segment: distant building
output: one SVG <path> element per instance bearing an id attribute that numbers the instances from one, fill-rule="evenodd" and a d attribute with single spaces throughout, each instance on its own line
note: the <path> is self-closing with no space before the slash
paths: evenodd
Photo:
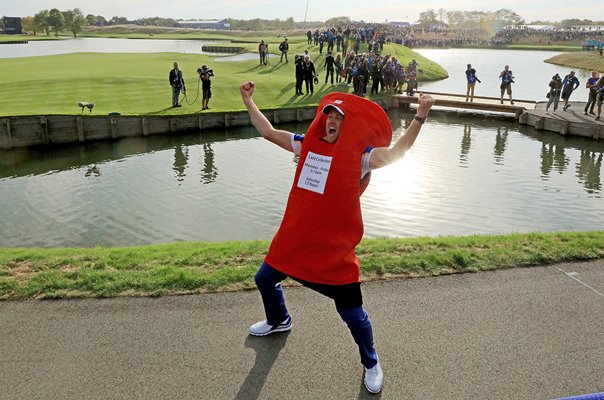
<path id="1" fill-rule="evenodd" d="M 4 31 L 5 34 L 22 34 L 21 18 L 19 17 L 3 17 Z"/>
<path id="2" fill-rule="evenodd" d="M 222 20 L 204 20 L 182 21 L 177 21 L 175 26 L 187 28 L 202 29 L 218 29 L 225 30 L 230 29 L 230 24 L 227 19 Z"/>

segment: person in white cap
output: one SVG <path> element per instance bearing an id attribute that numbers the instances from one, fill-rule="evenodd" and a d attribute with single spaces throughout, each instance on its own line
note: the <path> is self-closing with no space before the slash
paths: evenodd
<path id="1" fill-rule="evenodd" d="M 291 330 L 293 320 L 286 307 L 281 283 L 287 276 L 334 300 L 337 312 L 348 327 L 357 345 L 364 370 L 364 384 L 369 393 L 378 393 L 382 390 L 384 379 L 382 368 L 374 345 L 372 324 L 367 313 L 363 308 L 359 266 L 354 250 L 362 238 L 363 230 L 360 203 L 360 196 L 369 182 L 371 170 L 385 166 L 401 158 L 413 144 L 435 100 L 429 96 L 420 94 L 416 116 L 405 132 L 391 148 L 392 129 L 387 115 L 379 105 L 367 99 L 350 94 L 334 92 L 327 95 L 320 102 L 316 117 L 304 136 L 274 128 L 252 99 L 256 84 L 250 81 L 240 84 L 240 93 L 248 111 L 251 122 L 262 137 L 299 156 L 299 160 L 284 216 L 278 231 L 272 241 L 266 257 L 255 277 L 255 281 L 262 297 L 266 319 L 249 326 L 249 335 L 262 336 Z"/>

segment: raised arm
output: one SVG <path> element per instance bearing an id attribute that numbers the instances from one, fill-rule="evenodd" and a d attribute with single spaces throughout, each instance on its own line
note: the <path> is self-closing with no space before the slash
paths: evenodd
<path id="1" fill-rule="evenodd" d="M 425 119 L 434 103 L 435 100 L 430 95 L 420 94 L 418 100 L 418 105 L 415 117 L 402 136 L 396 142 L 392 147 L 379 147 L 372 150 L 369 165 L 370 169 L 377 169 L 390 164 L 398 160 L 404 156 L 407 150 L 411 148 L 417 137 L 421 128 L 423 122 L 418 121 L 417 119 Z"/>
<path id="2" fill-rule="evenodd" d="M 241 96 L 250 116 L 250 119 L 253 125 L 264 138 L 291 152 L 293 152 L 291 140 L 292 133 L 287 131 L 275 129 L 267 118 L 260 111 L 254 102 L 252 96 L 255 90 L 255 84 L 250 81 L 240 84 L 240 90 Z"/>

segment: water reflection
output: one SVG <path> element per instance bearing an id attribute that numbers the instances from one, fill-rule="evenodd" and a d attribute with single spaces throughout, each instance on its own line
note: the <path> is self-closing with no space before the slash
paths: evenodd
<path id="1" fill-rule="evenodd" d="M 541 154 L 540 153 L 541 161 L 541 172 L 543 180 L 547 180 L 549 175 L 555 167 L 557 173 L 562 174 L 566 170 L 570 160 L 565 154 L 565 150 L 563 146 L 545 143 L 542 143 Z"/>
<path id="2" fill-rule="evenodd" d="M 598 193 L 601 191 L 602 187 L 600 176 L 603 154 L 593 152 L 586 150 L 581 151 L 580 161 L 576 165 L 576 175 L 583 183 L 587 192 L 591 194 Z"/>
<path id="3" fill-rule="evenodd" d="M 572 159 L 567 153 L 574 149 L 579 150 L 578 160 L 575 164 L 575 176 L 579 185 L 583 187 L 586 193 L 595 197 L 601 197 L 602 187 L 601 169 L 604 152 L 604 142 L 586 138 L 581 138 L 569 136 L 562 136 L 557 134 L 540 132 L 533 129 L 528 129 L 522 128 L 521 131 L 526 134 L 541 141 L 540 158 L 541 163 L 540 165 L 541 179 L 545 181 L 551 179 L 551 174 L 554 170 L 558 175 L 563 176 L 568 170 L 572 163 Z"/>
<path id="4" fill-rule="evenodd" d="M 213 183 L 216 179 L 218 175 L 215 165 L 214 160 L 214 151 L 209 143 L 204 143 L 203 146 L 204 157 L 202 174 L 201 177 L 201 183 L 206 184 Z"/>
<path id="5" fill-rule="evenodd" d="M 182 182 L 184 180 L 186 167 L 188 162 L 188 152 L 189 154 L 188 148 L 183 148 L 182 144 L 175 147 L 173 169 L 175 172 L 176 177 L 178 182 Z"/>
<path id="6" fill-rule="evenodd" d="M 460 167 L 467 168 L 468 160 L 469 153 L 471 148 L 471 133 L 472 123 L 464 123 L 463 128 L 463 134 L 461 142 L 460 163 Z"/>
<path id="7" fill-rule="evenodd" d="M 15 149 L 0 153 L 0 246 L 78 246 L 142 244 L 184 240 L 231 240 L 270 239 L 279 225 L 298 158 L 259 137 L 252 127 L 189 134 L 125 138 L 120 140 L 58 147 Z M 604 209 L 601 204 L 604 143 L 590 139 L 565 136 L 540 131 L 492 116 L 472 116 L 434 110 L 413 148 L 399 163 L 376 171 L 368 190 L 362 198 L 366 235 L 370 237 L 522 232 L 535 230 L 604 229 Z M 389 114 L 395 128 L 395 140 L 414 119 L 411 112 Z M 293 132 L 304 133 L 309 123 L 279 127 Z"/>
<path id="8" fill-rule="evenodd" d="M 85 177 L 97 177 L 97 178 L 101 176 L 101 172 L 99 167 L 96 165 L 94 165 L 90 167 L 86 170 Z"/>
<path id="9" fill-rule="evenodd" d="M 508 134 L 508 127 L 498 127 L 497 132 L 495 138 L 495 143 L 493 151 L 494 158 L 496 163 L 494 164 L 503 165 L 505 149 L 506 149 Z"/>

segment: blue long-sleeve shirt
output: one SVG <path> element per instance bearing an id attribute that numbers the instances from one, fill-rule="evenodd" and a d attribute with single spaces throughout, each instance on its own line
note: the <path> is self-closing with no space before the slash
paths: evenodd
<path id="1" fill-rule="evenodd" d="M 569 89 L 573 91 L 578 87 L 579 87 L 580 83 L 577 77 L 575 76 L 566 75 L 563 80 L 562 84 L 563 86 L 563 90 L 567 91 Z M 568 87 L 573 85 L 572 89 Z"/>

